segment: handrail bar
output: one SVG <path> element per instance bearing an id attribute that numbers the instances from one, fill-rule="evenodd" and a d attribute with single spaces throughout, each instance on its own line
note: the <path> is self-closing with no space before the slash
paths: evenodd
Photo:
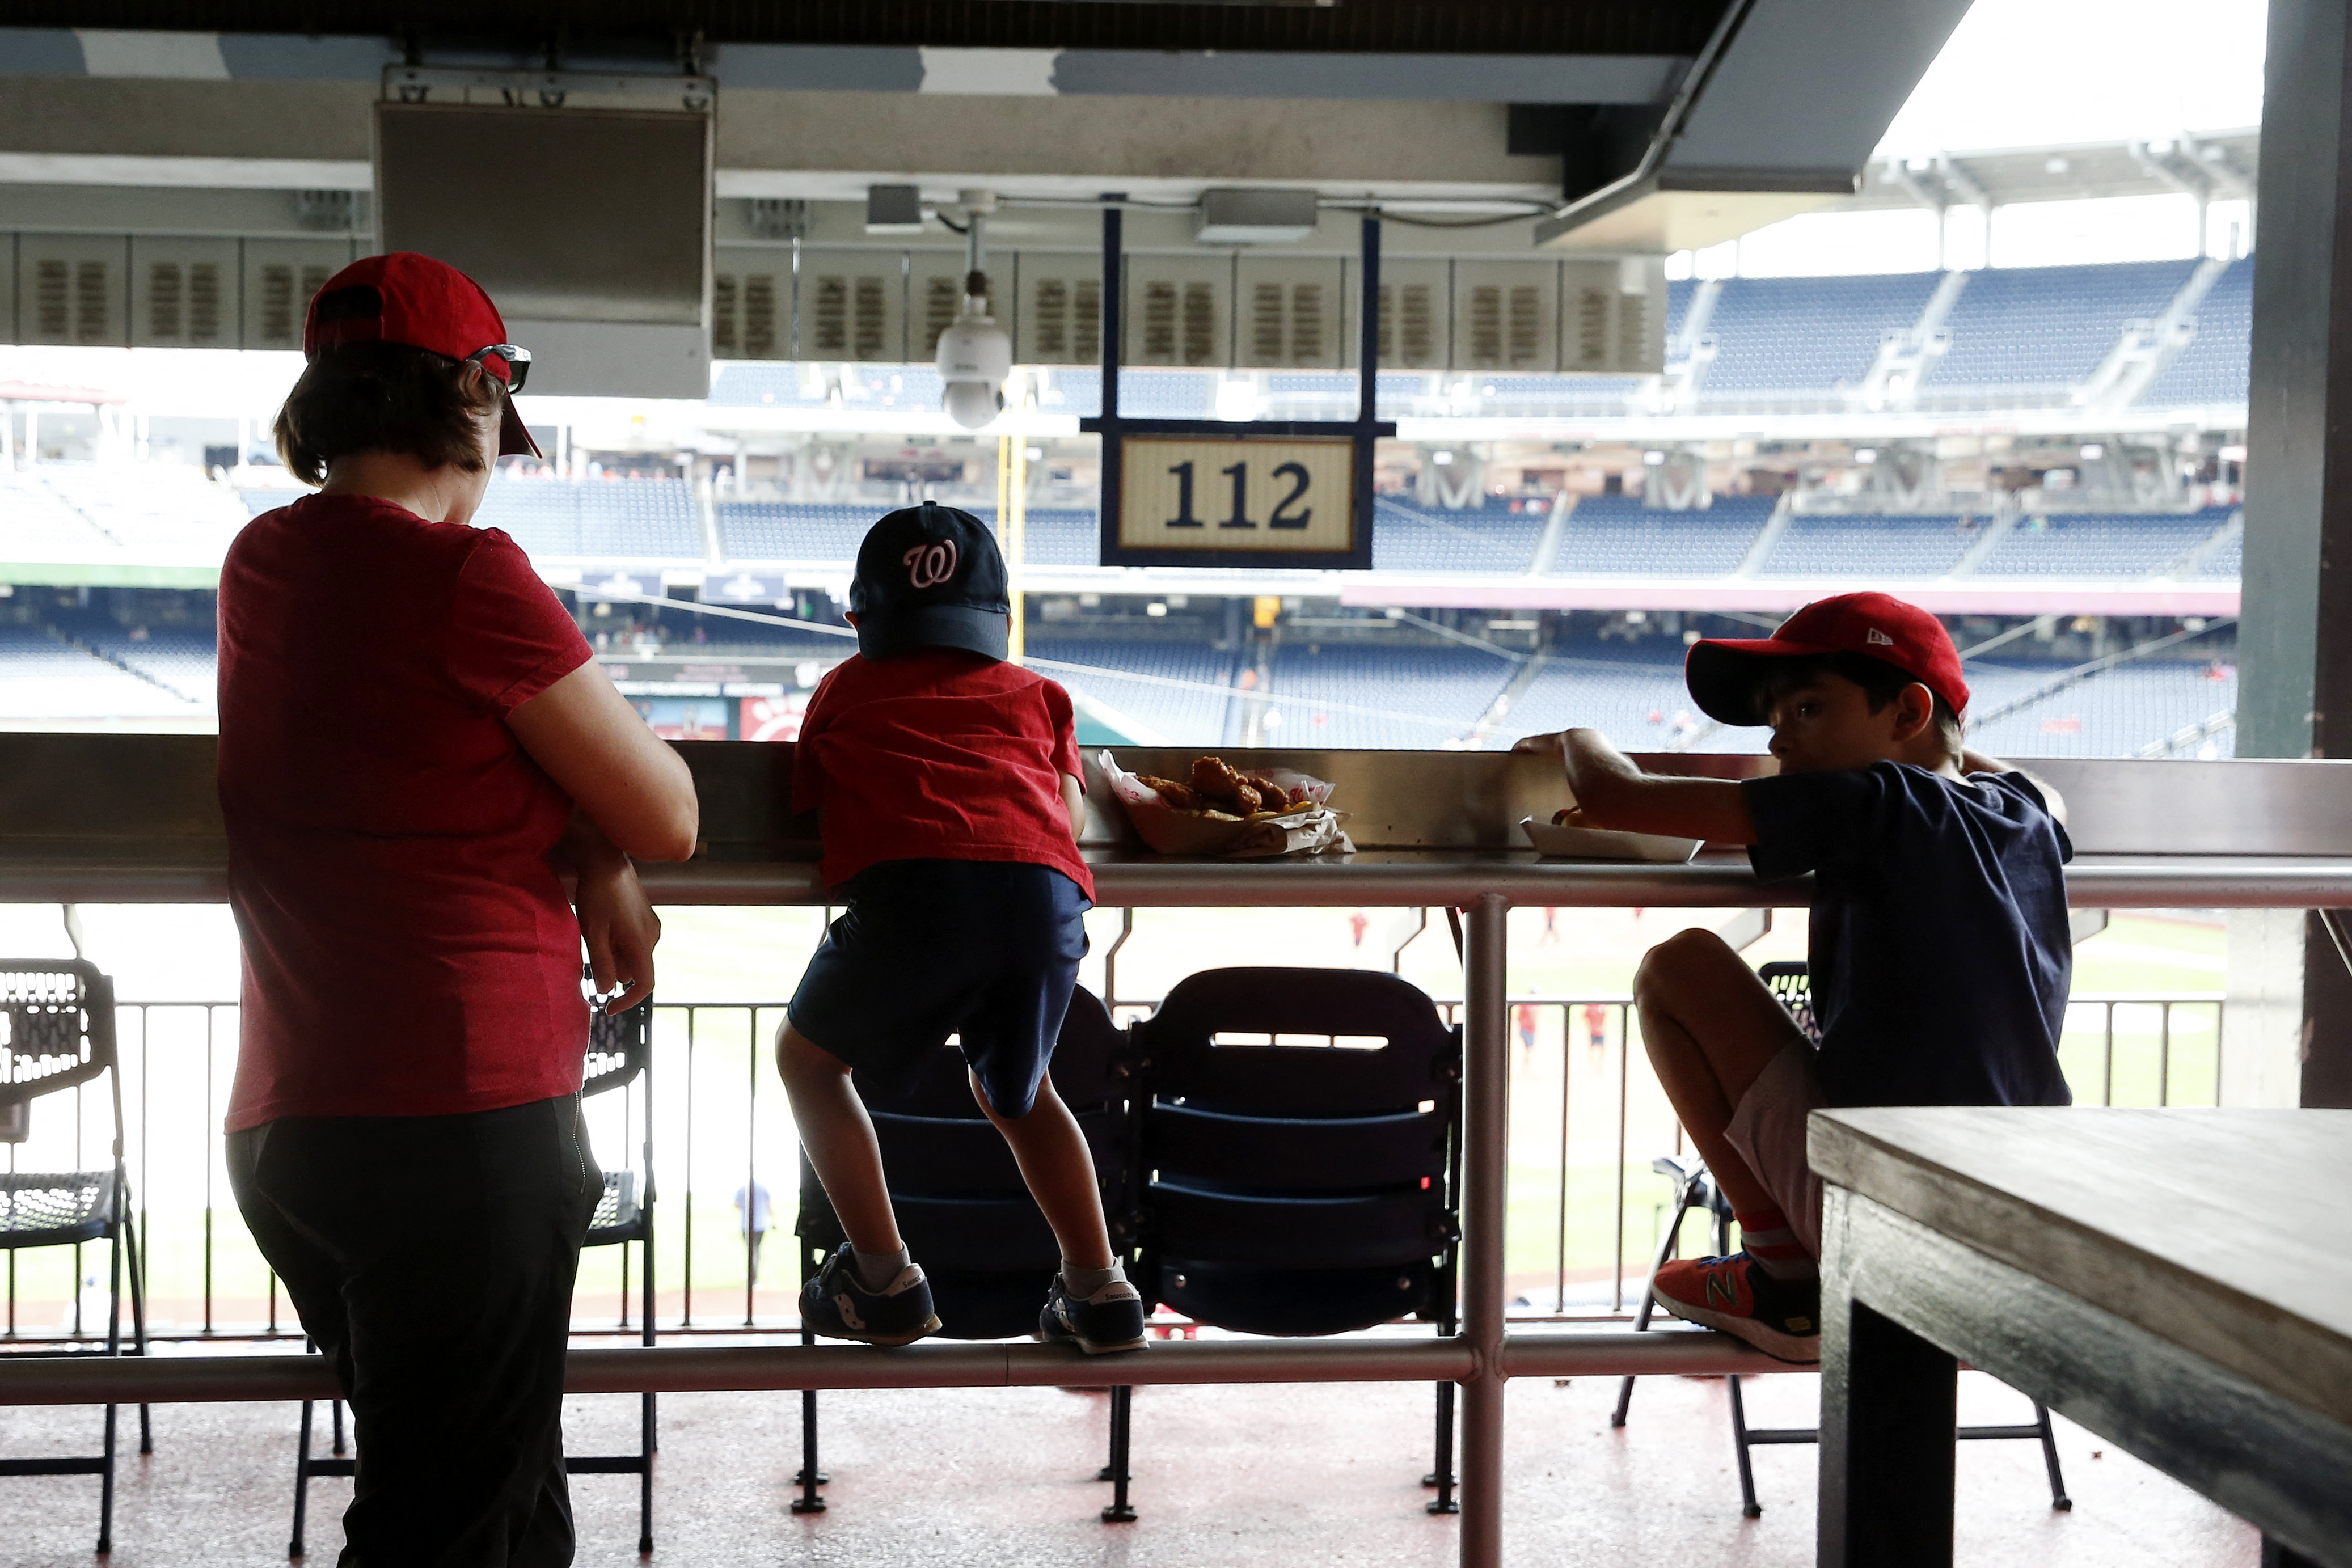
<path id="1" fill-rule="evenodd" d="M 923 1343 L 885 1352 L 861 1346 L 702 1345 L 574 1349 L 569 1354 L 565 1389 L 572 1394 L 1026 1386 L 1087 1386 L 1322 1382 L 1481 1382 L 1486 1376 L 1467 1340 L 1376 1335 L 1319 1340 L 1206 1340 L 1159 1342 L 1140 1354 L 1091 1358 L 1071 1347 L 1034 1343 Z M 338 1396 L 331 1363 L 317 1355 L 261 1353 L 234 1355 L 68 1356 L 0 1354 L 0 1406 L 297 1401 Z M 1500 1356 L 1503 1376 L 1731 1375 L 1805 1372 L 1710 1331 L 1665 1330 L 1507 1334 Z"/>

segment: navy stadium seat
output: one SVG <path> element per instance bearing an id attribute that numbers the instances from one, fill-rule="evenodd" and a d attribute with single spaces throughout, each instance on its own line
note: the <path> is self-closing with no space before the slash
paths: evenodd
<path id="1" fill-rule="evenodd" d="M 1134 1031 L 1143 1112 L 1141 1147 L 1142 1284 L 1147 1295 L 1200 1322 L 1248 1334 L 1337 1334 L 1416 1316 L 1450 1334 L 1454 1324 L 1461 1040 L 1423 992 L 1394 976 L 1355 969 L 1233 967 L 1188 976 Z M 1451 1385 L 1439 1385 L 1438 1509 L 1451 1511 Z"/>
<path id="2" fill-rule="evenodd" d="M 880 1147 L 892 1205 L 904 1243 L 929 1279 L 943 1339 L 988 1340 L 1031 1336 L 1062 1258 L 1053 1232 L 1031 1197 L 1009 1146 L 977 1106 L 960 1048 L 945 1043 L 905 1085 L 860 1089 Z M 1115 1253 L 1126 1257 L 1132 1244 L 1133 1114 L 1128 1099 L 1125 1037 L 1097 996 L 1081 987 L 1075 991 L 1052 1057 L 1051 1078 L 1056 1091 L 1076 1115 L 1092 1153 Z M 801 1239 L 804 1282 L 847 1238 L 803 1153 L 796 1235 Z M 803 1460 L 798 1511 L 819 1511 L 815 1393 L 803 1396 Z"/>

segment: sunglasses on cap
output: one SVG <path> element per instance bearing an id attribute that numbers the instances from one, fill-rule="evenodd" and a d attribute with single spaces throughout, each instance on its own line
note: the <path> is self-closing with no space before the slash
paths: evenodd
<path id="1" fill-rule="evenodd" d="M 494 356 L 505 361 L 509 371 L 505 385 L 509 394 L 521 392 L 526 382 L 532 360 L 529 350 L 516 345 L 502 343 L 487 346 L 465 357 L 461 363 L 484 364 L 488 358 Z"/>

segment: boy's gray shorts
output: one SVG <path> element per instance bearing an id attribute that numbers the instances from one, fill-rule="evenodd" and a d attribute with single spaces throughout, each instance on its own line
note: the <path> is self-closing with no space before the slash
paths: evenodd
<path id="1" fill-rule="evenodd" d="M 1808 1166 L 1805 1124 L 1810 1112 L 1825 1104 L 1814 1071 L 1815 1049 L 1804 1041 L 1792 1041 L 1776 1056 L 1741 1098 L 1727 1128 L 1725 1136 L 1763 1183 L 1788 1220 L 1798 1241 L 1816 1260 L 1820 1257 L 1822 1181 Z"/>

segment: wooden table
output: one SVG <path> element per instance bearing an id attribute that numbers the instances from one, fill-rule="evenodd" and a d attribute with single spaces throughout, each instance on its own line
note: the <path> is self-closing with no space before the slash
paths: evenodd
<path id="1" fill-rule="evenodd" d="M 1809 1155 L 1825 1180 L 1820 1562 L 1826 1568 L 1926 1568 L 1952 1562 L 1956 1360 L 1984 1370 L 2201 1492 L 2265 1531 L 2265 1563 L 2352 1568 L 2352 1111 L 1892 1108 L 1817 1112 L 1810 1122 Z"/>

